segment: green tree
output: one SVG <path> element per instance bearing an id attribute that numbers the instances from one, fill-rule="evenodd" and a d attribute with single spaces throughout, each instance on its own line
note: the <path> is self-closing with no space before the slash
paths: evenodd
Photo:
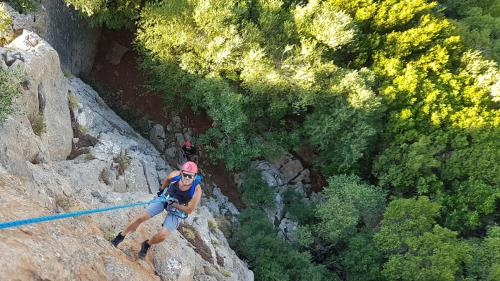
<path id="1" fill-rule="evenodd" d="M 134 28 L 134 21 L 138 19 L 139 14 L 143 4 L 149 1 L 139 0 L 64 0 L 67 4 L 72 6 L 83 15 L 89 18 L 90 23 L 95 26 L 103 26 L 116 29 L 124 27 L 129 28 Z"/>
<path id="2" fill-rule="evenodd" d="M 470 249 L 471 259 L 467 261 L 466 266 L 467 275 L 470 280 L 485 280 L 489 281 L 498 280 L 500 264 L 500 227 L 495 226 L 488 229 L 487 235 L 484 240 L 482 239 L 472 239 L 468 241 Z"/>
<path id="3" fill-rule="evenodd" d="M 337 280 L 336 276 L 331 273 L 326 272 L 323 266 L 312 263 L 310 254 L 306 252 L 300 252 L 292 248 L 277 236 L 273 226 L 268 220 L 264 212 L 247 209 L 242 212 L 239 218 L 240 226 L 236 231 L 233 237 L 233 246 L 244 255 L 252 265 L 252 269 L 255 274 L 256 280 L 319 280 Z"/>
<path id="4" fill-rule="evenodd" d="M 383 280 L 381 273 L 381 266 L 383 261 L 381 252 L 374 245 L 371 232 L 361 232 L 349 239 L 347 249 L 340 255 L 341 263 L 344 268 L 346 279 L 348 281 L 370 281 Z"/>
<path id="5" fill-rule="evenodd" d="M 356 228 L 359 223 L 369 226 L 373 226 L 383 211 L 385 200 L 385 193 L 378 188 L 365 184 L 356 176 L 341 175 L 332 177 L 328 181 L 328 186 L 323 190 L 326 200 L 318 206 L 317 212 L 320 222 L 318 226 L 318 230 L 325 239 L 332 242 L 337 242 L 350 236 L 356 233 Z"/>
<path id="6" fill-rule="evenodd" d="M 390 255 L 382 271 L 383 276 L 388 280 L 449 280 L 451 281 L 456 280 L 461 271 L 461 264 L 469 258 L 465 245 L 456 239 L 456 233 L 445 228 L 435 225 L 432 231 L 426 232 L 420 236 L 410 237 L 406 240 L 408 249 L 403 253 Z"/>
<path id="7" fill-rule="evenodd" d="M 374 240 L 377 247 L 385 256 L 387 260 L 383 267 L 382 274 L 387 280 L 453 280 L 462 273 L 462 264 L 469 259 L 468 250 L 465 244 L 457 239 L 457 234 L 436 224 L 436 219 L 439 214 L 440 205 L 432 202 L 426 197 L 421 197 L 417 199 L 397 199 L 391 202 L 385 212 L 379 233 L 375 233 Z"/>
<path id="8" fill-rule="evenodd" d="M 259 209 L 268 207 L 272 207 L 274 203 L 274 193 L 273 191 L 262 178 L 261 172 L 254 170 L 248 170 L 243 180 L 242 187 L 242 199 L 246 206 L 256 209 Z"/>

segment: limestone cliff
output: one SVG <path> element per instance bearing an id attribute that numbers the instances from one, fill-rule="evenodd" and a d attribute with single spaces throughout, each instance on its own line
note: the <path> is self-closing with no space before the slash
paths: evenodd
<path id="1" fill-rule="evenodd" d="M 0 221 L 5 221 L 133 202 L 150 200 L 160 181 L 171 169 L 152 144 L 138 134 L 109 108 L 94 90 L 76 77 L 65 77 L 61 71 L 58 54 L 49 44 L 33 32 L 25 31 L 9 45 L 0 49 L 0 66 L 4 68 L 19 67 L 27 73 L 28 79 L 23 85 L 23 94 L 15 100 L 15 113 L 0 125 Z M 29 225 L 18 228 L 0 230 L 0 280 L 253 280 L 253 274 L 230 248 L 222 232 L 215 223 L 214 210 L 235 210 L 234 206 L 216 206 L 222 202 L 226 205 L 231 205 L 222 194 L 216 192 L 217 198 L 203 197 L 201 206 L 179 229 L 164 242 L 154 246 L 145 260 L 136 259 L 140 243 L 161 229 L 162 216 L 158 216 L 142 225 L 116 249 L 108 241 L 144 208 L 139 207 L 81 217 Z M 33 127 L 33 115 L 41 116 L 46 131 L 37 134 Z"/>

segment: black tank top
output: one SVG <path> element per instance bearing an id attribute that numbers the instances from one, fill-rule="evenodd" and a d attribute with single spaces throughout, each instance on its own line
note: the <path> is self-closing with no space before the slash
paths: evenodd
<path id="1" fill-rule="evenodd" d="M 190 189 L 189 189 L 185 191 L 180 190 L 179 187 L 178 182 L 175 182 L 171 184 L 168 189 L 168 194 L 171 195 L 179 201 L 179 204 L 186 205 L 192 198 L 190 195 Z"/>

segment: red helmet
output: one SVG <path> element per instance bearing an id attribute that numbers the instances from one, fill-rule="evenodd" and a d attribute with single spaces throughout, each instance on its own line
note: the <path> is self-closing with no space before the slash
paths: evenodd
<path id="1" fill-rule="evenodd" d="M 192 147 L 193 146 L 191 141 L 188 139 L 187 138 L 184 142 L 184 146 L 188 147 Z"/>
<path id="2" fill-rule="evenodd" d="M 192 173 L 196 174 L 198 172 L 198 168 L 196 164 L 197 163 L 191 162 L 193 161 L 188 161 L 182 165 L 182 171 L 190 173 Z"/>

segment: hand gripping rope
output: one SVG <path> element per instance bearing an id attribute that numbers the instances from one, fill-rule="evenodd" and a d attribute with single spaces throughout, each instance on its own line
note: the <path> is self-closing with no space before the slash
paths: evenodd
<path id="1" fill-rule="evenodd" d="M 0 222 L 0 229 L 3 229 L 17 227 L 24 225 L 54 220 L 90 214 L 109 211 L 120 209 L 128 208 L 138 206 L 159 202 L 171 204 L 174 200 L 169 196 L 162 195 L 148 202 L 141 202 L 122 205 L 110 207 L 87 210 L 65 213 L 54 215 L 44 216 L 26 219 L 3 222 Z"/>

